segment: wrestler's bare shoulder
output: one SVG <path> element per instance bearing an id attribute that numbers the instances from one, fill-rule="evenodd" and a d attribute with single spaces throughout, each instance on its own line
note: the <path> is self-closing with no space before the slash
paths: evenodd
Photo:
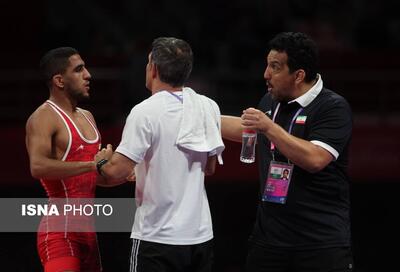
<path id="1" fill-rule="evenodd" d="M 57 121 L 57 117 L 54 113 L 54 110 L 46 103 L 44 103 L 38 107 L 30 116 L 27 121 L 26 125 L 27 127 L 31 125 L 42 124 L 42 125 L 47 124 L 55 124 Z"/>

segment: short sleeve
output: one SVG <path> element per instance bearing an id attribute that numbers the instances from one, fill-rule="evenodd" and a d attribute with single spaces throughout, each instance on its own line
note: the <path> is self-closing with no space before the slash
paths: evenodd
<path id="1" fill-rule="evenodd" d="M 123 130 L 121 142 L 120 143 L 116 150 L 116 152 L 120 153 L 137 163 L 140 163 L 144 158 L 148 149 L 149 149 L 151 145 L 153 128 L 152 127 L 151 121 L 147 115 L 143 111 L 139 111 L 137 108 L 133 108 L 131 112 L 127 118 L 125 126 Z"/>
<path id="2" fill-rule="evenodd" d="M 337 159 L 348 143 L 351 137 L 352 129 L 352 116 L 350 107 L 344 98 L 339 96 L 335 96 L 324 103 L 320 108 L 319 112 L 313 117 L 308 140 L 317 145 L 320 146 L 328 151 Z"/>

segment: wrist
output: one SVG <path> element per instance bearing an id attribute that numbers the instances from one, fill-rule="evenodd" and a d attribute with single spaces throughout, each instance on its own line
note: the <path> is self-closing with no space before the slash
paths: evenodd
<path id="1" fill-rule="evenodd" d="M 96 161 L 91 161 L 89 165 L 91 169 L 91 171 L 97 171 L 96 165 Z"/>
<path id="2" fill-rule="evenodd" d="M 102 167 L 109 161 L 106 159 L 103 159 L 99 160 L 96 164 L 96 169 L 99 175 L 103 176 Z"/>

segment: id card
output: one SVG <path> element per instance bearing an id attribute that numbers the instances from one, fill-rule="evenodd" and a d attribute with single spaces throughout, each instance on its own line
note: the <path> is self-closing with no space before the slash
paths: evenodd
<path id="1" fill-rule="evenodd" d="M 276 203 L 285 204 L 286 202 L 288 190 L 290 182 L 292 175 L 293 168 L 293 164 L 289 164 L 284 162 L 271 161 L 268 173 L 264 192 L 262 198 L 263 201 L 273 202 Z"/>

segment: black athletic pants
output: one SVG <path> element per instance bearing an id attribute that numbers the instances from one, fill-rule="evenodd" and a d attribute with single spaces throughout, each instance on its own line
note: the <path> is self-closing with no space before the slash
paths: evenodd
<path id="1" fill-rule="evenodd" d="M 136 239 L 133 239 L 133 242 L 131 258 L 130 272 L 211 272 L 212 268 L 213 254 L 213 245 L 212 240 L 200 244 L 188 245 L 173 245 L 150 242 Z"/>

